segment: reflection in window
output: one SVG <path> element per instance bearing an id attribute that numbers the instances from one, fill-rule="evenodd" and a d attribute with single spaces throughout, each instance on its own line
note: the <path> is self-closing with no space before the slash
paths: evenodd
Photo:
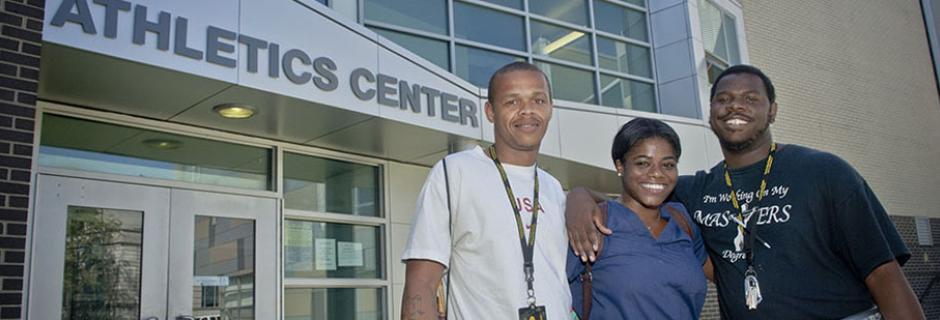
<path id="1" fill-rule="evenodd" d="M 706 52 L 706 66 L 710 84 L 725 69 L 731 65 L 739 64 L 740 61 L 735 20 L 732 15 L 723 11 L 714 4 L 709 1 L 703 0 L 699 0 L 699 13 L 703 44 Z"/>
<path id="2" fill-rule="evenodd" d="M 547 55 L 552 57 L 586 65 L 591 65 L 592 55 L 590 40 L 590 36 L 580 31 L 559 27 L 553 25 L 531 21 L 531 27 L 532 51 L 537 54 Z"/>
<path id="3" fill-rule="evenodd" d="M 530 12 L 541 15 L 546 17 L 560 20 L 582 26 L 588 26 L 587 19 L 587 6 L 585 0 L 538 0 L 534 1 L 529 1 L 529 8 Z"/>
<path id="4" fill-rule="evenodd" d="M 477 6 L 458 2 L 454 3 L 455 34 L 456 38 L 466 39 L 525 52 L 524 27 L 524 20 L 520 17 Z"/>
<path id="5" fill-rule="evenodd" d="M 336 278 L 381 279 L 383 275 L 382 235 L 379 227 L 298 220 L 285 220 L 284 229 L 284 266 L 285 278 Z"/>
<path id="6" fill-rule="evenodd" d="M 499 5 L 516 9 L 521 10 L 523 9 L 522 4 L 522 0 L 482 0 L 482 1 Z"/>
<path id="7" fill-rule="evenodd" d="M 630 38 L 642 41 L 648 41 L 646 14 L 636 10 L 613 4 L 605 1 L 595 0 L 594 3 L 595 25 L 597 30 L 603 31 Z"/>
<path id="8" fill-rule="evenodd" d="M 521 57 L 480 49 L 458 45 L 456 48 L 456 69 L 454 73 L 475 85 L 483 88 L 487 87 L 491 76 L 496 70 L 504 65 L 514 61 L 523 61 L 525 60 Z"/>
<path id="9" fill-rule="evenodd" d="M 597 37 L 598 57 L 598 63 L 600 67 L 613 71 L 617 71 L 643 77 L 652 78 L 652 72 L 650 54 L 650 50 L 646 47 L 639 46 L 629 43 L 599 36 Z"/>
<path id="10" fill-rule="evenodd" d="M 447 18 L 446 1 L 442 0 L 420 0 L 398 1 L 370 0 L 365 0 L 364 10 L 366 19 L 439 34 L 447 35 Z"/>
<path id="11" fill-rule="evenodd" d="M 535 62 L 549 78 L 551 82 L 553 93 L 553 98 L 591 104 L 597 103 L 594 93 L 595 91 L 593 73 L 566 66 L 544 62 Z"/>
<path id="12" fill-rule="evenodd" d="M 390 40 L 416 54 L 428 60 L 446 70 L 449 70 L 449 57 L 448 46 L 445 42 L 428 38 L 410 35 L 404 33 L 392 31 L 376 27 L 370 27 L 382 36 Z"/>
<path id="13" fill-rule="evenodd" d="M 256 190 L 270 190 L 271 153 L 269 149 L 234 144 L 193 137 L 122 126 L 47 114 L 43 118 L 39 163 L 41 166 L 179 181 Z"/>
<path id="14" fill-rule="evenodd" d="M 385 299 L 384 290 L 379 288 L 286 288 L 284 295 L 284 320 L 321 320 L 342 319 L 375 320 L 385 319 L 383 307 Z"/>
<path id="15" fill-rule="evenodd" d="M 651 112 L 656 112 L 653 84 L 600 74 L 601 85 L 602 105 L 612 107 Z"/>
<path id="16" fill-rule="evenodd" d="M 194 223 L 193 307 L 193 315 L 197 317 L 220 317 L 224 319 L 254 319 L 254 301 L 255 225 L 254 220 L 203 216 L 196 216 Z"/>
<path id="17" fill-rule="evenodd" d="M 290 153 L 284 153 L 284 194 L 285 208 L 299 210 L 348 214 L 375 217 L 380 216 L 379 195 L 379 167 Z"/>
<path id="18" fill-rule="evenodd" d="M 645 7 L 645 0 L 624 0 L 625 2 L 642 7 Z"/>
<path id="19" fill-rule="evenodd" d="M 62 319 L 137 319 L 140 314 L 140 295 L 143 218 L 143 212 L 122 210 L 69 206 L 67 210 L 67 224 L 63 284 Z"/>

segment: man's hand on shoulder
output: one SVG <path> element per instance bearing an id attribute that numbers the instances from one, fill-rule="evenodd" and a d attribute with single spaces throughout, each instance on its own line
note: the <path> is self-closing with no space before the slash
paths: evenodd
<path id="1" fill-rule="evenodd" d="M 595 261 L 603 243 L 601 240 L 604 235 L 609 235 L 613 232 L 606 227 L 606 213 L 599 209 L 598 202 L 606 201 L 606 196 L 583 187 L 576 187 L 569 192 L 566 199 L 566 207 L 565 211 L 566 227 L 571 247 L 575 254 L 580 257 L 582 261 Z"/>

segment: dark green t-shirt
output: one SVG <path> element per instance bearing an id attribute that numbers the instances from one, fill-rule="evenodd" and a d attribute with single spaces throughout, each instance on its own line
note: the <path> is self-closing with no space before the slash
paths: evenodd
<path id="1" fill-rule="evenodd" d="M 739 202 L 748 205 L 744 223 L 757 218 L 757 234 L 771 245 L 771 250 L 755 243 L 754 264 L 763 298 L 757 310 L 747 310 L 744 293 L 744 275 L 747 265 L 743 250 L 743 236 L 730 218 L 738 213 L 731 204 L 729 189 L 724 180 L 724 163 L 719 163 L 708 172 L 700 171 L 693 176 L 681 176 L 674 197 L 685 204 L 694 221 L 699 224 L 707 250 L 715 267 L 721 315 L 727 319 L 809 319 L 840 318 L 869 308 L 874 303 L 863 281 L 868 274 L 882 264 L 894 259 L 903 264 L 910 254 L 884 209 L 862 177 L 845 161 L 832 154 L 795 145 L 782 145 L 776 153 L 763 200 L 758 202 L 756 194 L 763 174 L 765 161 L 730 171 Z"/>

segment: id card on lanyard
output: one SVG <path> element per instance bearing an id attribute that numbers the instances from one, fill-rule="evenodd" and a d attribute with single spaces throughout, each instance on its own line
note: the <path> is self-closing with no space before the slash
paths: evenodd
<path id="1" fill-rule="evenodd" d="M 508 177 L 503 167 L 496 154 L 495 146 L 488 147 L 488 153 L 498 170 L 505 188 L 508 199 L 513 209 L 517 229 L 524 259 L 523 269 L 527 286 L 527 306 L 518 309 L 520 320 L 546 320 L 545 306 L 537 306 L 534 289 L 534 270 L 533 257 L 537 226 L 538 214 L 540 209 L 539 198 L 539 190 L 538 169 L 535 165 L 533 200 L 532 215 L 528 240 L 526 241 L 524 229 L 519 206 L 515 199 Z"/>
<path id="2" fill-rule="evenodd" d="M 754 218 L 746 219 L 749 223 L 745 224 L 741 222 L 743 220 L 747 210 L 747 204 L 741 205 L 739 202 L 726 164 L 724 165 L 724 176 L 727 187 L 730 189 L 730 196 L 733 206 L 739 213 L 736 220 L 740 232 L 745 234 L 744 248 L 747 265 L 744 280 L 745 302 L 748 310 L 756 310 L 759 304 L 762 300 L 762 296 L 754 264 L 754 246 L 755 240 L 760 241 L 765 247 L 770 248 L 770 246 L 757 235 L 757 224 Z M 774 156 L 777 147 L 776 143 L 772 143 L 765 164 L 757 196 L 757 203 L 762 202 L 767 183 L 767 177 L 770 173 L 773 164 Z"/>

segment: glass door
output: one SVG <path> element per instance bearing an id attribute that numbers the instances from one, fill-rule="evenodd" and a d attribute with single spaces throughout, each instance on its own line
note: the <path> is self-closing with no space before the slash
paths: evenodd
<path id="1" fill-rule="evenodd" d="M 167 251 L 167 237 L 170 203 L 170 189 L 45 175 L 38 175 L 34 215 L 28 309 L 28 319 L 166 319 Z"/>
<path id="2" fill-rule="evenodd" d="M 28 319 L 143 319 L 148 320 L 181 319 L 220 320 L 277 319 L 277 202 L 273 198 L 233 195 L 39 174 L 37 184 L 29 290 Z"/>
<path id="3" fill-rule="evenodd" d="M 174 189 L 172 193 L 170 241 L 170 269 L 168 307 L 170 319 L 185 319 L 230 320 L 275 319 L 277 314 L 277 225 L 277 202 L 272 198 L 259 198 Z"/>

